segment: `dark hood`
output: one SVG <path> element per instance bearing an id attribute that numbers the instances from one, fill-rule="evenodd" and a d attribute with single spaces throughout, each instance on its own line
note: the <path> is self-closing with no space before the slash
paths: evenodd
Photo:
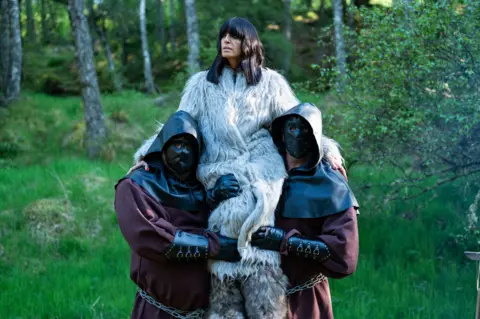
<path id="1" fill-rule="evenodd" d="M 307 121 L 311 127 L 315 138 L 317 148 L 310 162 L 297 168 L 293 169 L 288 172 L 288 177 L 284 183 L 282 195 L 278 208 L 282 216 L 286 218 L 320 218 L 335 214 L 342 212 L 351 207 L 358 208 L 358 203 L 354 195 L 343 176 L 337 170 L 333 170 L 330 165 L 326 160 L 322 160 L 323 156 L 322 137 L 322 118 L 321 111 L 314 105 L 310 103 L 303 103 L 294 107 L 273 121 L 271 132 L 274 141 L 281 154 L 285 152 L 282 137 L 283 124 L 287 117 L 293 115 L 298 115 Z"/>
<path id="2" fill-rule="evenodd" d="M 188 112 L 182 111 L 178 111 L 170 116 L 169 118 L 163 126 L 160 131 L 156 138 L 146 153 L 145 158 L 149 155 L 153 153 L 160 153 L 169 140 L 178 135 L 185 134 L 190 134 L 196 139 L 197 143 L 198 150 L 198 154 L 200 154 L 201 146 L 201 135 L 200 130 L 196 122 Z"/>
<path id="3" fill-rule="evenodd" d="M 169 140 L 178 135 L 183 134 L 190 134 L 196 139 L 198 148 L 198 154 L 200 154 L 201 140 L 201 134 L 195 120 L 185 111 L 178 111 L 170 116 L 164 125 L 145 155 L 145 160 L 149 166 L 149 171 L 146 171 L 143 167 L 135 170 L 126 176 L 132 180 L 141 187 L 151 196 L 161 203 L 166 206 L 188 211 L 197 211 L 206 207 L 205 200 L 205 189 L 195 177 L 188 181 L 181 181 L 175 178 L 163 165 L 160 154 Z"/>
<path id="4" fill-rule="evenodd" d="M 294 115 L 300 116 L 302 118 L 307 121 L 312 129 L 316 144 L 316 153 L 312 156 L 314 156 L 311 161 L 311 168 L 317 167 L 323 157 L 322 136 L 322 115 L 320 110 L 314 105 L 310 103 L 302 103 L 287 111 L 282 115 L 278 117 L 272 122 L 271 133 L 273 140 L 279 149 L 280 153 L 284 153 L 285 151 L 282 138 L 282 134 L 284 122 L 289 116 Z"/>

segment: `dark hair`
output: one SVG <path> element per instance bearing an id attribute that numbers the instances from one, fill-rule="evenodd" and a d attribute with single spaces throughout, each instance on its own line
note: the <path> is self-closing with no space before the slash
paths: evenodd
<path id="1" fill-rule="evenodd" d="M 245 75 L 247 84 L 250 85 L 254 85 L 258 84 L 262 76 L 262 70 L 264 59 L 264 49 L 257 32 L 253 24 L 244 18 L 233 17 L 225 22 L 221 27 L 218 35 L 217 44 L 217 55 L 207 74 L 207 81 L 217 84 L 219 83 L 219 78 L 225 66 L 228 62 L 222 57 L 221 50 L 221 40 L 227 33 L 234 37 L 241 39 L 242 55 L 242 59 L 240 66 Z"/>

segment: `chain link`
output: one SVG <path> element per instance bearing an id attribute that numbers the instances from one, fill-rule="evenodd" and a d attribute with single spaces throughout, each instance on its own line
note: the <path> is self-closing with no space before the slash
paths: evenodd
<path id="1" fill-rule="evenodd" d="M 314 287 L 316 285 L 328 279 L 327 278 L 327 277 L 321 273 L 320 273 L 314 277 L 311 278 L 307 281 L 300 285 L 291 288 L 287 290 L 287 295 L 291 295 L 297 292 Z"/>
<path id="2" fill-rule="evenodd" d="M 170 315 L 175 318 L 182 319 L 204 319 L 206 311 L 200 308 L 190 312 L 177 309 L 173 307 L 166 306 L 159 302 L 149 295 L 143 290 L 139 289 L 138 291 L 141 297 L 146 301 L 152 305 L 164 311 Z"/>
<path id="3" fill-rule="evenodd" d="M 191 312 L 187 311 L 183 311 L 172 307 L 166 306 L 157 301 L 143 290 L 139 288 L 139 293 L 142 298 L 149 303 L 154 306 L 164 311 L 169 314 L 175 318 L 182 319 L 203 319 L 206 313 L 204 309 L 197 309 Z M 297 292 L 311 288 L 320 283 L 328 279 L 327 277 L 321 273 L 311 278 L 302 284 L 291 288 L 287 290 L 286 294 L 291 295 Z"/>

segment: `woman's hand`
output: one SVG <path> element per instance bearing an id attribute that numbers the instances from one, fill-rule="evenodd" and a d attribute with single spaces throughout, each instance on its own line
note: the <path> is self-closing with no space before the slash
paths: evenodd
<path id="1" fill-rule="evenodd" d="M 147 172 L 148 170 L 149 172 L 149 168 L 146 162 L 142 160 L 141 160 L 132 167 L 129 170 L 127 174 L 127 175 L 134 171 L 135 170 L 143 166 Z"/>
<path id="2" fill-rule="evenodd" d="M 348 179 L 347 175 L 346 170 L 343 166 L 342 160 L 336 157 L 332 156 L 328 156 L 327 159 L 333 170 L 338 170 L 341 174 L 346 180 L 348 183 Z"/>

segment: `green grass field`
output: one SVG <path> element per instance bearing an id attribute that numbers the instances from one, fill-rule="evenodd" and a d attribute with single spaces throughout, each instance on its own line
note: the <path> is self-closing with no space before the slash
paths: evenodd
<path id="1" fill-rule="evenodd" d="M 129 250 L 118 229 L 113 208 L 114 185 L 132 163 L 131 155 L 143 139 L 153 132 L 157 121 L 163 121 L 175 110 L 178 100 L 174 99 L 166 106 L 155 106 L 150 99 L 138 93 L 128 92 L 121 95 L 103 97 L 103 103 L 111 134 L 100 160 L 90 161 L 82 152 L 83 109 L 79 98 L 56 98 L 26 92 L 22 99 L 7 110 L 0 110 L 0 233 L 0 318 L 129 318 L 135 287 L 129 280 Z M 373 318 L 378 319 L 429 318 L 474 318 L 476 296 L 474 264 L 464 260 L 456 247 L 450 244 L 449 236 L 465 211 L 463 198 L 454 199 L 449 188 L 440 189 L 438 198 L 429 201 L 427 196 L 408 203 L 394 203 L 377 208 L 382 199 L 382 189 L 377 189 L 358 197 L 362 207 L 359 219 L 361 252 L 357 272 L 344 280 L 331 280 L 332 299 L 336 318 Z M 363 183 L 387 178 L 372 167 L 356 166 L 350 170 L 349 177 L 354 189 Z M 304 99 L 317 101 L 321 98 L 304 95 Z"/>

